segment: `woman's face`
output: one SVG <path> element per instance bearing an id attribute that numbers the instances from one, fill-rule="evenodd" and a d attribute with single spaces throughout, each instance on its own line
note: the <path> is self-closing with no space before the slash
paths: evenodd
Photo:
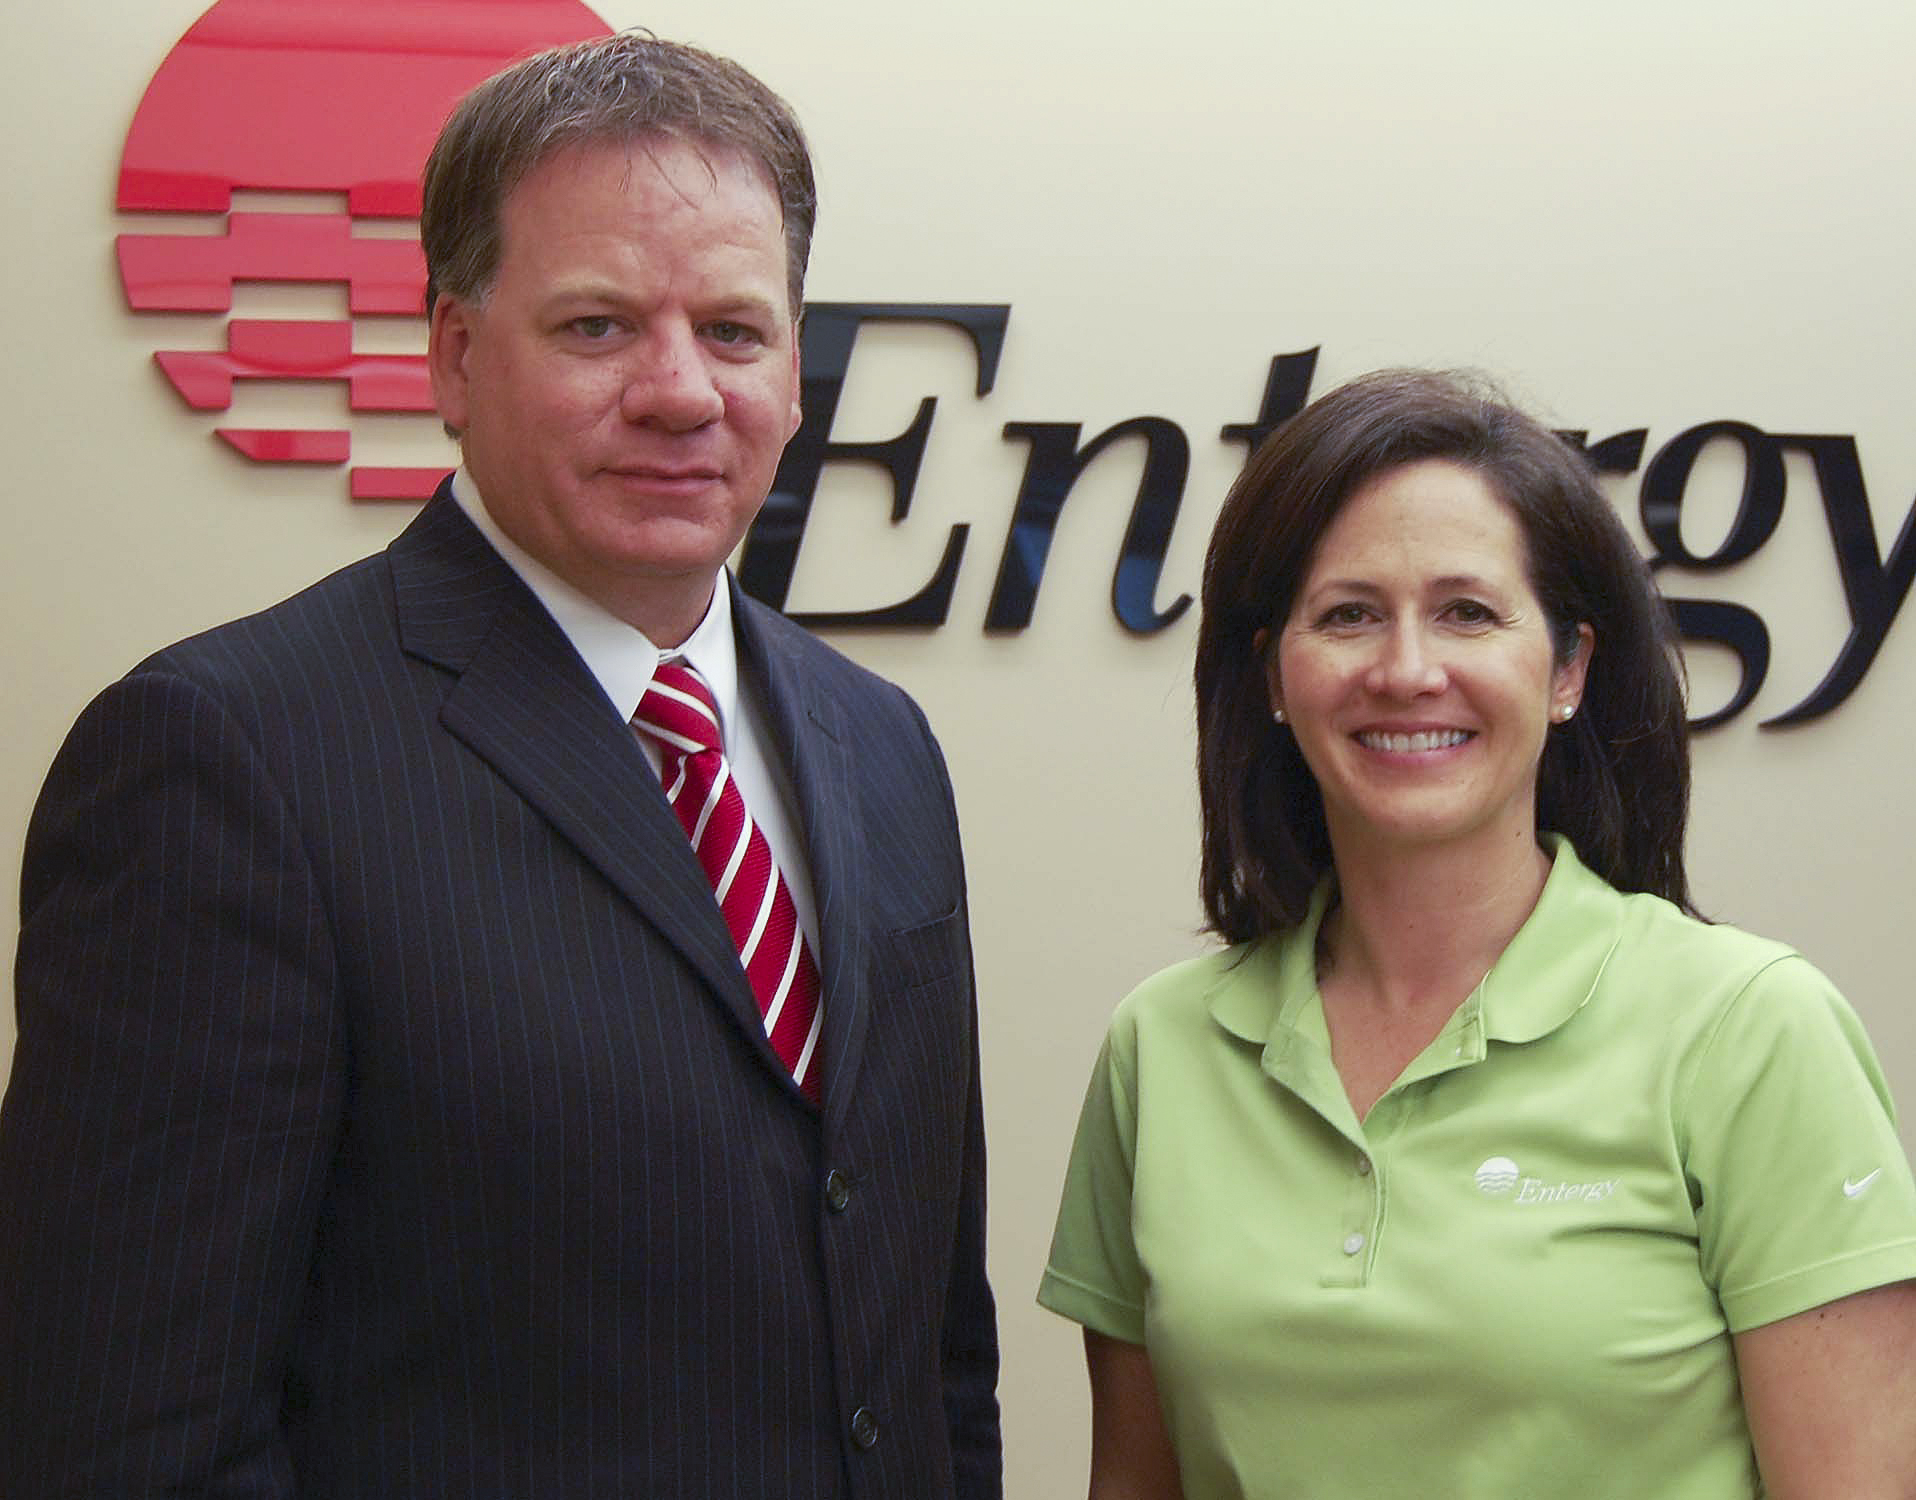
<path id="1" fill-rule="evenodd" d="M 1516 521 L 1478 473 L 1457 463 L 1429 459 L 1384 472 L 1355 493 L 1322 538 L 1267 664 L 1271 707 L 1282 710 L 1322 794 L 1331 838 L 1340 855 L 1479 841 L 1492 853 L 1500 840 L 1534 842 L 1537 768 L 1550 723 L 1580 698 L 1593 637 L 1585 624 L 1573 659 L 1558 665 L 1545 615 L 1527 580 L 1525 543 Z"/>

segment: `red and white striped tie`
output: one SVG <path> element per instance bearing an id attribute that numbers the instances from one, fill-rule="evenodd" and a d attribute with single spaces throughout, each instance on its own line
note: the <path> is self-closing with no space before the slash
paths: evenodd
<path id="1" fill-rule="evenodd" d="M 791 896 L 764 837 L 749 816 L 722 748 L 721 726 L 709 686 L 689 664 L 662 661 L 632 720 L 634 729 L 654 740 L 662 751 L 661 775 L 666 798 L 687 834 L 712 887 L 757 1000 L 768 1040 L 808 1098 L 819 1100 L 820 980 Z"/>

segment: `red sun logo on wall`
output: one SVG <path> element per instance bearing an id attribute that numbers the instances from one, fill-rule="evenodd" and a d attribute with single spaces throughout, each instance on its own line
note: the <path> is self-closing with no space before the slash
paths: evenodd
<path id="1" fill-rule="evenodd" d="M 351 412 L 429 414 L 433 410 L 424 355 L 358 352 L 354 332 L 361 319 L 423 323 L 424 262 L 417 235 L 420 172 L 433 140 L 455 102 L 481 80 L 528 53 L 607 32 L 604 22 L 576 0 L 218 0 L 182 38 L 156 71 L 134 118 L 124 148 L 116 204 L 125 213 L 226 215 L 222 233 L 177 226 L 118 237 L 118 268 L 134 312 L 232 313 L 235 282 L 344 284 L 350 316 L 344 320 L 228 318 L 224 350 L 159 350 L 154 357 L 172 386 L 196 412 L 230 410 L 235 381 L 343 381 Z M 247 459 L 260 463 L 349 464 L 352 429 L 219 427 L 213 430 Z M 350 467 L 350 492 L 355 499 L 417 499 L 429 494 L 447 468 Z M 234 211 L 235 189 L 265 193 L 345 195 L 346 211 Z"/>

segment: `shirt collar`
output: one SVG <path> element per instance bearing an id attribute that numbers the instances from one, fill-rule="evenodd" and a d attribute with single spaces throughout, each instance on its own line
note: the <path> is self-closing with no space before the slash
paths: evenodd
<path id="1" fill-rule="evenodd" d="M 641 631 L 623 621 L 526 552 L 502 531 L 489 511 L 469 470 L 462 465 L 452 478 L 452 498 L 550 614 L 624 721 L 631 719 L 664 654 Z M 722 732 L 729 744 L 738 709 L 738 667 L 729 586 L 722 570 L 705 615 L 690 637 L 669 656 L 688 661 L 707 680 L 719 711 Z"/>
<path id="2" fill-rule="evenodd" d="M 1619 937 L 1624 901 L 1613 888 L 1582 864 L 1567 838 L 1549 833 L 1542 840 L 1553 853 L 1551 871 L 1534 910 L 1458 1014 L 1459 1022 L 1480 1022 L 1485 1039 L 1523 1044 L 1546 1036 L 1570 1019 L 1594 994 Z M 1208 998 L 1210 1013 L 1225 1030 L 1249 1042 L 1279 1044 L 1295 1034 L 1306 1007 L 1316 1005 L 1316 936 L 1329 904 L 1331 885 L 1328 877 L 1315 891 L 1305 918 L 1293 929 L 1246 947 L 1213 987 Z"/>
<path id="3" fill-rule="evenodd" d="M 1536 908 L 1486 976 L 1479 990 L 1487 1037 L 1514 1044 L 1538 1040 L 1566 1022 L 1593 997 L 1618 941 L 1625 913 L 1622 895 L 1583 864 L 1566 837 L 1547 833 L 1542 841 L 1554 851 L 1551 872 Z"/>

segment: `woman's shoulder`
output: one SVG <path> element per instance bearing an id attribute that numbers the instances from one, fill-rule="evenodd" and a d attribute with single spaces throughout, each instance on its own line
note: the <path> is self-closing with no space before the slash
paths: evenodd
<path id="1" fill-rule="evenodd" d="M 1603 1001 L 1586 1009 L 1586 1023 L 1633 1030 L 1665 1049 L 1684 1050 L 1688 1042 L 1707 1043 L 1726 1021 L 1741 1014 L 1740 1026 L 1789 1027 L 1791 1016 L 1812 1025 L 1846 1009 L 1831 982 L 1792 945 L 1730 924 L 1702 920 L 1656 894 L 1618 890 L 1579 863 L 1560 860 L 1535 928 L 1520 935 L 1529 975 L 1546 974 L 1582 989 L 1587 1001 Z"/>
<path id="2" fill-rule="evenodd" d="M 1261 1013 L 1277 1004 L 1283 985 L 1284 956 L 1291 934 L 1277 934 L 1245 943 L 1217 946 L 1164 967 L 1141 981 L 1119 1003 L 1112 1017 L 1112 1035 L 1130 1038 L 1146 1033 L 1208 1029 L 1219 1009 L 1235 1015 L 1249 1004 Z"/>
<path id="3" fill-rule="evenodd" d="M 1117 1008 L 1117 1015 L 1153 1016 L 1166 1011 L 1173 1012 L 1195 1005 L 1218 983 L 1225 979 L 1238 961 L 1254 944 L 1214 947 L 1170 964 L 1145 977 L 1124 996 Z"/>
<path id="4" fill-rule="evenodd" d="M 1775 965 L 1814 971 L 1791 945 L 1728 924 L 1699 919 L 1658 894 L 1618 889 L 1580 861 L 1575 850 L 1559 842 L 1557 863 L 1537 915 L 1538 936 L 1547 936 L 1557 949 L 1576 939 L 1598 943 L 1605 980 L 1629 979 L 1653 989 L 1739 988 Z"/>
<path id="5" fill-rule="evenodd" d="M 1622 917 L 1602 981 L 1605 990 L 1630 999 L 1628 1010 L 1641 1024 L 1656 1016 L 1679 1051 L 1715 1052 L 1725 1045 L 1749 1045 L 1760 1051 L 1787 1049 L 1809 1034 L 1843 1034 L 1853 1046 L 1862 1034 L 1852 1009 L 1829 978 L 1793 945 L 1728 924 L 1699 920 L 1659 897 L 1641 893 L 1621 896 Z"/>
<path id="6" fill-rule="evenodd" d="M 1618 893 L 1621 910 L 1616 958 L 1641 972 L 1679 978 L 1709 976 L 1740 987 L 1780 965 L 1785 979 L 1793 974 L 1812 975 L 1825 984 L 1807 959 L 1790 944 L 1731 924 L 1704 920 L 1651 893 Z"/>

